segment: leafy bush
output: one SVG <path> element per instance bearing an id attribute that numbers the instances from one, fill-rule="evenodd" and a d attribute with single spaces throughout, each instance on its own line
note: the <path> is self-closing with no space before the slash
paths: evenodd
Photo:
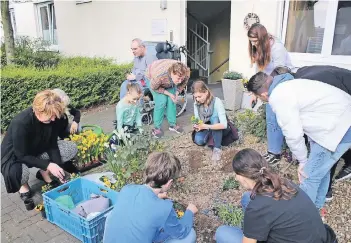
<path id="1" fill-rule="evenodd" d="M 224 71 L 223 77 L 224 79 L 228 79 L 233 80 L 243 79 L 243 75 L 241 73 L 234 71 L 226 71 L 225 73 Z"/>
<path id="2" fill-rule="evenodd" d="M 266 138 L 266 120 L 265 105 L 263 105 L 259 108 L 257 113 L 249 109 L 245 110 L 245 112 L 239 113 L 236 117 L 236 124 L 238 125 L 239 129 L 244 131 L 245 132 L 253 135 L 257 137 L 261 141 Z"/>
<path id="3" fill-rule="evenodd" d="M 244 214 L 243 213 L 242 208 L 235 206 L 231 204 L 227 204 L 225 205 L 218 205 L 216 209 L 218 217 L 222 220 L 224 224 L 231 226 L 239 226 L 239 228 L 242 224 Z"/>
<path id="4" fill-rule="evenodd" d="M 34 67 L 21 67 L 9 65 L 2 69 L 1 80 L 1 99 L 2 103 L 1 126 L 2 131 L 6 129 L 9 123 L 14 116 L 21 111 L 31 105 L 33 99 L 37 92 L 47 89 L 60 88 L 64 90 L 71 98 L 72 105 L 78 108 L 87 107 L 94 105 L 108 103 L 114 103 L 118 101 L 120 85 L 125 79 L 125 75 L 130 72 L 131 64 L 116 65 L 110 60 L 94 58 L 73 57 L 75 58 L 63 58 L 55 68 L 38 69 Z"/>
<path id="5" fill-rule="evenodd" d="M 232 177 L 228 177 L 230 178 L 226 179 L 223 185 L 223 191 L 226 191 L 232 189 L 238 189 L 240 185 L 238 181 L 237 181 Z"/>
<path id="6" fill-rule="evenodd" d="M 13 64 L 15 65 L 29 67 L 29 66 L 41 69 L 44 68 L 49 68 L 56 67 L 60 61 L 61 57 L 58 52 L 50 51 L 50 43 L 39 38 L 37 39 L 33 39 L 29 37 L 20 37 L 15 40 L 15 47 L 13 60 Z M 4 43 L 1 48 L 1 56 L 2 66 L 6 65 L 6 55 Z"/>
<path id="7" fill-rule="evenodd" d="M 107 153 L 107 162 L 111 171 L 115 174 L 116 183 L 115 184 L 117 190 L 119 190 L 125 185 L 130 182 L 135 183 L 141 183 L 140 175 L 144 167 L 147 157 L 151 152 L 156 151 L 163 151 L 163 145 L 157 140 L 153 138 L 150 131 L 141 131 L 140 133 L 134 134 L 126 133 L 122 130 L 120 131 L 114 131 L 113 134 L 121 141 L 123 145 L 117 147 L 116 151 Z"/>

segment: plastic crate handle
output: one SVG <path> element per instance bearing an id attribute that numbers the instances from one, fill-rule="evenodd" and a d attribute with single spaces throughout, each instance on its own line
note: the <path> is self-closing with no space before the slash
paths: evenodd
<path id="1" fill-rule="evenodd" d="M 63 212 L 67 214 L 68 215 L 72 214 L 71 213 L 71 212 L 72 211 L 63 209 L 60 207 L 59 209 Z"/>
<path id="2" fill-rule="evenodd" d="M 57 188 L 56 192 L 61 193 L 69 189 L 70 187 L 70 185 L 67 185 L 61 188 Z"/>

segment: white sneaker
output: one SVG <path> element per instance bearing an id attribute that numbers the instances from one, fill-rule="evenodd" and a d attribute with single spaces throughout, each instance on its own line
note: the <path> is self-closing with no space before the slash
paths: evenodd
<path id="1" fill-rule="evenodd" d="M 212 161 L 216 161 L 217 162 L 221 160 L 221 158 L 222 150 L 218 148 L 213 148 L 212 157 Z"/>

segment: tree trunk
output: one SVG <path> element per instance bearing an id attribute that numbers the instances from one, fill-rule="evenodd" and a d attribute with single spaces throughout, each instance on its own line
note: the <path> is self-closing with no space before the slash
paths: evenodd
<path id="1" fill-rule="evenodd" d="M 5 41 L 5 48 L 7 60 L 7 64 L 11 64 L 13 59 L 14 53 L 14 39 L 13 30 L 10 17 L 9 2 L 8 0 L 4 0 L 6 1 L 1 1 L 1 12 L 3 28 Z"/>

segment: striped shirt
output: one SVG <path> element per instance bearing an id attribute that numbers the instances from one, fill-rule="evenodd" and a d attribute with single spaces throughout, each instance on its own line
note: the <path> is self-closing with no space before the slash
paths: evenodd
<path id="1" fill-rule="evenodd" d="M 166 89 L 170 88 L 175 86 L 175 85 L 171 79 L 170 75 L 168 72 L 169 68 L 174 64 L 179 62 L 179 61 L 171 59 L 163 59 L 155 61 L 150 65 L 148 67 L 145 75 L 148 80 L 149 78 L 151 89 L 154 91 L 163 94 Z M 180 92 L 183 90 L 187 83 L 190 75 L 190 72 L 188 72 L 185 77 L 183 82 L 177 86 L 178 91 Z"/>

